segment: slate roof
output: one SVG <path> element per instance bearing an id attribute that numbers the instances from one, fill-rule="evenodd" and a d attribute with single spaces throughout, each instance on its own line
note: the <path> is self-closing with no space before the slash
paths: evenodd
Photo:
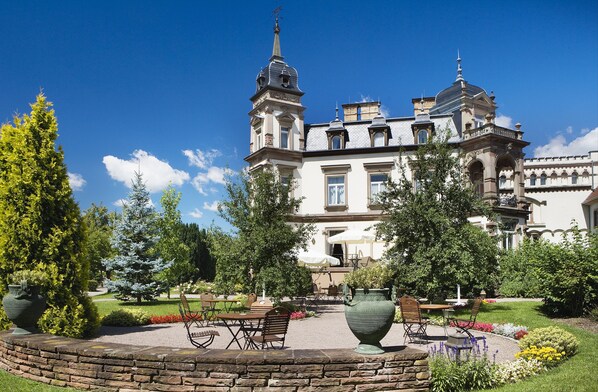
<path id="1" fill-rule="evenodd" d="M 284 62 L 279 60 L 271 60 L 269 64 L 260 71 L 256 78 L 256 95 L 260 92 L 268 87 L 281 91 L 291 92 L 302 95 L 304 93 L 299 89 L 298 82 L 298 71 Z M 283 80 L 282 75 L 286 75 L 289 76 L 289 85 L 283 86 Z M 260 85 L 260 77 L 263 77 L 263 81 Z"/>
<path id="2" fill-rule="evenodd" d="M 462 86 L 460 85 L 463 83 L 465 87 L 465 94 L 471 97 L 486 91 L 480 87 L 470 84 L 464 80 L 462 81 L 456 81 L 449 87 L 443 90 L 436 95 L 434 107 L 430 109 L 430 113 L 432 114 L 452 112 L 455 108 L 453 104 L 445 108 L 445 105 L 453 101 L 456 101 L 461 95 Z"/>
<path id="3" fill-rule="evenodd" d="M 408 117 L 404 118 L 390 118 L 385 121 L 390 128 L 391 137 L 388 144 L 390 146 L 404 146 L 415 145 L 411 126 L 415 121 L 415 117 Z M 345 150 L 360 148 L 371 148 L 370 134 L 368 128 L 372 125 L 372 121 L 360 121 L 358 122 L 347 122 L 343 124 L 348 134 L 348 139 L 345 146 Z M 306 125 L 307 134 L 306 137 L 306 151 L 319 151 L 328 149 L 328 141 L 326 132 L 330 127 L 329 123 L 315 124 Z M 441 115 L 437 116 L 431 116 L 431 120 L 435 125 L 436 131 L 445 129 L 448 126 L 451 132 L 451 137 L 448 143 L 457 142 L 461 140 L 454 123 L 451 115 Z"/>

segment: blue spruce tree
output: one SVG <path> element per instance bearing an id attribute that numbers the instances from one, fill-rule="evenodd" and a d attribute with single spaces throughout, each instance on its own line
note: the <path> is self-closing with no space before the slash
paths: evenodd
<path id="1" fill-rule="evenodd" d="M 171 263 L 163 260 L 155 254 L 155 245 L 159 239 L 159 235 L 157 221 L 158 217 L 150 201 L 149 193 L 140 173 L 135 173 L 132 190 L 127 201 L 123 207 L 123 213 L 113 233 L 111 243 L 118 255 L 110 259 L 105 259 L 103 263 L 107 270 L 112 272 L 113 278 L 107 284 L 108 289 L 117 293 L 117 298 L 135 298 L 139 304 L 142 300 L 152 300 L 159 295 L 164 288 L 164 283 L 157 280 L 157 274 L 170 266 Z"/>

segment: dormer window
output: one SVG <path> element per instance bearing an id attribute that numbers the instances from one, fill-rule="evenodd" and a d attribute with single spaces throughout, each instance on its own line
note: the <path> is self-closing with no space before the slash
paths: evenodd
<path id="1" fill-rule="evenodd" d="M 330 141 L 330 148 L 334 150 L 337 150 L 342 148 L 342 142 L 341 137 L 340 135 L 336 135 L 332 137 Z"/>
<path id="2" fill-rule="evenodd" d="M 265 78 L 261 73 L 257 79 L 257 83 L 258 89 L 260 89 L 264 87 L 265 83 Z"/>
<path id="3" fill-rule="evenodd" d="M 428 141 L 428 132 L 426 129 L 422 129 L 418 131 L 417 136 L 417 143 L 420 144 L 426 144 Z"/>
<path id="4" fill-rule="evenodd" d="M 385 136 L 384 132 L 380 131 L 376 132 L 375 132 L 373 136 L 373 147 L 380 147 L 385 146 Z"/>
<path id="5" fill-rule="evenodd" d="M 281 82 L 281 86 L 286 88 L 289 87 L 290 83 L 290 75 L 286 69 L 284 67 L 280 74 Z"/>

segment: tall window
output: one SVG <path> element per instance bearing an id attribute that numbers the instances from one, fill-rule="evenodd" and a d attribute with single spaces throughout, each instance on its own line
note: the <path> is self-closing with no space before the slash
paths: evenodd
<path id="1" fill-rule="evenodd" d="M 261 127 L 256 129 L 255 144 L 255 149 L 256 151 L 262 148 L 262 140 Z"/>
<path id="2" fill-rule="evenodd" d="M 505 175 L 501 175 L 499 178 L 499 189 L 504 189 L 506 186 L 506 177 Z"/>
<path id="3" fill-rule="evenodd" d="M 356 110 L 356 117 L 357 121 L 360 121 L 362 118 L 362 111 L 361 106 L 358 106 Z"/>
<path id="4" fill-rule="evenodd" d="M 328 205 L 332 206 L 345 204 L 345 175 L 340 175 L 338 176 L 327 176 L 327 189 Z"/>
<path id="5" fill-rule="evenodd" d="M 336 135 L 332 137 L 331 142 L 331 147 L 333 150 L 340 149 L 341 149 L 341 137 L 338 135 Z"/>
<path id="6" fill-rule="evenodd" d="M 290 148 L 289 147 L 289 137 L 290 131 L 288 127 L 281 127 L 281 136 L 280 147 L 286 149 Z"/>
<path id="7" fill-rule="evenodd" d="M 385 185 L 387 181 L 388 176 L 384 173 L 378 173 L 374 174 L 370 174 L 370 204 L 378 204 L 380 201 L 378 197 L 379 193 L 385 190 Z"/>
<path id="8" fill-rule="evenodd" d="M 384 146 L 385 144 L 385 137 L 383 132 L 376 132 L 373 137 L 373 146 L 376 147 Z"/>
<path id="9" fill-rule="evenodd" d="M 420 130 L 417 135 L 418 135 L 418 144 L 426 144 L 428 140 L 428 134 L 427 130 Z"/>
<path id="10" fill-rule="evenodd" d="M 542 173 L 540 177 L 540 185 L 546 185 L 547 177 L 548 176 L 544 173 Z"/>
<path id="11" fill-rule="evenodd" d="M 577 172 L 573 172 L 571 177 L 571 181 L 573 185 L 576 185 L 578 181 L 578 174 Z"/>
<path id="12" fill-rule="evenodd" d="M 536 185 L 537 177 L 535 174 L 532 174 L 530 177 L 530 186 L 534 186 Z"/>

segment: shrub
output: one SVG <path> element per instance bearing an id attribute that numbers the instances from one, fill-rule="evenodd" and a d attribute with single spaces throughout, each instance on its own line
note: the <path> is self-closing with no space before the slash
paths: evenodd
<path id="1" fill-rule="evenodd" d="M 199 280 L 194 283 L 192 282 L 184 283 L 179 286 L 179 291 L 188 294 L 196 294 L 208 292 L 212 292 L 214 288 L 213 283 L 207 282 L 203 280 Z"/>
<path id="2" fill-rule="evenodd" d="M 517 248 L 502 253 L 499 259 L 501 278 L 500 292 L 502 296 L 515 297 L 538 297 L 542 295 L 540 284 L 534 272 L 534 264 L 537 259 L 546 257 L 547 252 L 551 251 L 553 245 L 544 241 L 534 241 L 527 239 Z"/>
<path id="3" fill-rule="evenodd" d="M 47 276 L 44 272 L 40 271 L 30 270 L 20 270 L 11 274 L 9 277 L 10 284 L 17 285 L 21 284 L 22 281 L 26 281 L 28 285 L 43 286 L 47 283 Z"/>
<path id="4" fill-rule="evenodd" d="M 368 268 L 361 268 L 347 274 L 344 279 L 345 283 L 349 286 L 355 289 L 377 289 L 384 288 L 386 284 L 390 282 L 394 273 L 391 268 L 384 264 L 378 263 L 374 267 Z"/>
<path id="5" fill-rule="evenodd" d="M 535 359 L 523 360 L 525 359 L 518 359 L 518 360 L 499 364 L 495 367 L 493 377 L 493 382 L 496 386 L 509 383 L 513 383 L 523 379 L 540 373 L 545 370 L 544 365 L 539 361 Z"/>
<path id="6" fill-rule="evenodd" d="M 102 320 L 102 324 L 108 326 L 134 326 L 145 325 L 149 323 L 150 319 L 149 315 L 145 312 L 141 310 L 133 309 L 125 309 L 121 310 L 116 310 L 105 316 Z"/>
<path id="7" fill-rule="evenodd" d="M 519 341 L 519 346 L 522 351 L 533 346 L 540 348 L 545 347 L 552 347 L 559 353 L 565 352 L 564 356 L 569 357 L 575 354 L 578 349 L 579 343 L 576 337 L 570 333 L 558 327 L 548 327 L 544 328 L 539 328 L 531 331 Z"/>
<path id="8" fill-rule="evenodd" d="M 291 320 L 295 320 L 302 319 L 306 318 L 306 312 L 298 311 L 296 311 L 291 313 L 290 318 Z"/>
<path id="9" fill-rule="evenodd" d="M 535 360 L 541 362 L 543 365 L 551 367 L 558 365 L 559 362 L 565 359 L 565 351 L 559 352 L 552 347 L 540 347 L 532 346 L 515 354 L 516 359 Z"/>
<path id="10" fill-rule="evenodd" d="M 98 286 L 98 282 L 96 280 L 90 279 L 88 282 L 88 290 L 91 291 L 97 291 Z"/>
<path id="11" fill-rule="evenodd" d="M 515 337 L 516 340 L 520 340 L 521 339 L 528 334 L 528 331 L 526 330 L 518 330 L 520 331 L 516 332 Z"/>
<path id="12" fill-rule="evenodd" d="M 597 322 L 598 322 L 598 307 L 594 307 L 588 312 L 588 316 L 592 321 Z"/>

